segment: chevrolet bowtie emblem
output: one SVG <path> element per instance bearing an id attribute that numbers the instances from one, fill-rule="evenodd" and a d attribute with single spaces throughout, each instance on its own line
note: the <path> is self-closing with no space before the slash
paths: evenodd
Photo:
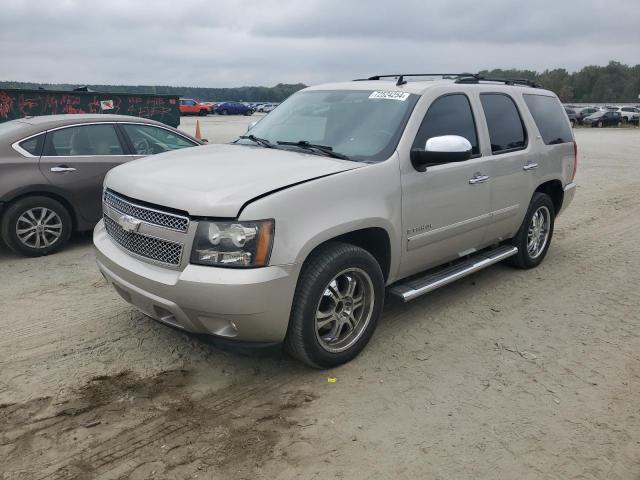
<path id="1" fill-rule="evenodd" d="M 130 232 L 137 232 L 141 223 L 141 221 L 129 215 L 124 214 L 120 216 L 117 221 L 117 222 L 125 231 Z"/>

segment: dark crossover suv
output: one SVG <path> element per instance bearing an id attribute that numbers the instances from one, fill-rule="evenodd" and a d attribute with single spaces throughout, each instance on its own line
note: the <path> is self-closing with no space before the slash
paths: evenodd
<path id="1" fill-rule="evenodd" d="M 33 257 L 52 253 L 63 247 L 73 231 L 90 230 L 102 216 L 102 185 L 105 175 L 111 168 L 133 159 L 168 151 L 200 145 L 200 141 L 161 123 L 137 117 L 99 114 L 76 114 L 45 116 L 19 119 L 0 124 L 0 234 L 6 245 L 16 252 Z"/>
<path id="2" fill-rule="evenodd" d="M 254 110 L 248 106 L 242 103 L 238 102 L 224 102 L 219 104 L 215 108 L 215 112 L 222 115 L 232 114 L 251 115 L 254 113 Z"/>

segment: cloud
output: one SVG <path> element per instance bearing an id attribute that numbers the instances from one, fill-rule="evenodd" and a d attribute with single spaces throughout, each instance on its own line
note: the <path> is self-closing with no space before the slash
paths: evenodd
<path id="1" fill-rule="evenodd" d="M 640 11 L 635 0 L 604 1 L 600 0 L 516 2 L 511 0 L 429 0 L 407 0 L 395 3 L 358 0 L 234 0 L 214 2 L 203 0 L 110 0 L 62 1 L 38 0 L 4 0 L 0 24 L 0 52 L 2 79 L 49 82 L 138 84 L 208 86 L 271 85 L 279 82 L 308 84 L 355 78 L 376 73 L 409 71 L 472 71 L 497 67 L 541 69 L 559 67 L 577 69 L 588 64 L 602 64 L 611 59 L 635 63 L 640 42 Z"/>

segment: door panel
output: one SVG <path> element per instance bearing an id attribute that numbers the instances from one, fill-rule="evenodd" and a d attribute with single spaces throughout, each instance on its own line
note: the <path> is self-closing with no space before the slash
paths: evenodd
<path id="1" fill-rule="evenodd" d="M 483 245 L 485 233 L 490 217 L 490 205 L 492 180 L 488 172 L 487 159 L 481 157 L 475 120 L 468 97 L 461 93 L 441 95 L 431 103 L 418 130 L 412 148 L 424 148 L 427 139 L 443 135 L 459 135 L 470 141 L 474 158 L 465 161 L 428 166 L 424 173 L 411 168 L 402 170 L 403 224 L 406 244 L 401 267 L 401 275 L 406 276 L 470 253 Z M 403 162 L 411 162 L 406 157 Z"/>
<path id="2" fill-rule="evenodd" d="M 491 179 L 481 183 L 471 184 L 470 180 L 487 170 L 486 161 L 481 157 L 464 162 L 447 164 L 428 168 L 426 172 L 413 172 L 402 177 L 403 198 L 403 219 L 406 247 L 402 268 L 403 275 L 409 275 L 467 254 L 482 245 L 489 218 Z"/>
<path id="3" fill-rule="evenodd" d="M 40 170 L 50 183 L 65 190 L 69 194 L 74 207 L 82 218 L 89 222 L 98 222 L 102 213 L 101 198 L 102 186 L 105 175 L 112 168 L 134 157 L 127 154 L 119 139 L 113 124 L 103 123 L 62 128 L 48 132 L 43 155 L 40 160 Z"/>

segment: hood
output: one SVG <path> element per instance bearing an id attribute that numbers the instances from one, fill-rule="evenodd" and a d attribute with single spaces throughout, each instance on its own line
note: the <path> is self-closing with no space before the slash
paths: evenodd
<path id="1" fill-rule="evenodd" d="M 158 205 L 185 211 L 194 216 L 225 217 L 229 218 L 236 217 L 244 204 L 258 196 L 296 184 L 320 177 L 361 167 L 365 164 L 299 152 L 242 145 L 210 145 L 188 148 L 152 156 L 126 163 L 111 170 L 104 181 L 106 187 L 129 197 Z"/>

